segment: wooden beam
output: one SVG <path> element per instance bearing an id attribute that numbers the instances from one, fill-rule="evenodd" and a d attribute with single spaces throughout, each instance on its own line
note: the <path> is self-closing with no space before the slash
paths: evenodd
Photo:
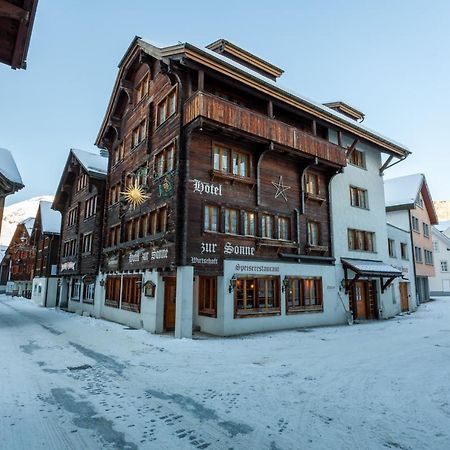
<path id="1" fill-rule="evenodd" d="M 347 158 L 350 157 L 353 152 L 354 151 L 359 140 L 360 139 L 356 138 L 355 139 L 351 145 L 351 146 L 347 148 L 346 153 Z"/>
<path id="2" fill-rule="evenodd" d="M 20 21 L 20 22 L 24 22 L 28 21 L 30 13 L 22 8 L 19 7 L 14 4 L 9 2 L 5 0 L 0 0 L 0 17 L 3 17 Z"/>
<path id="3" fill-rule="evenodd" d="M 202 91 L 204 91 L 204 72 L 203 70 L 199 70 L 198 73 L 198 77 L 197 90 Z"/>
<path id="4" fill-rule="evenodd" d="M 380 278 L 382 287 L 382 293 L 386 292 L 385 291 L 389 286 L 394 281 L 396 277 L 394 276 L 389 278 L 388 278 L 386 282 L 383 285 L 383 279 L 382 277 Z"/>

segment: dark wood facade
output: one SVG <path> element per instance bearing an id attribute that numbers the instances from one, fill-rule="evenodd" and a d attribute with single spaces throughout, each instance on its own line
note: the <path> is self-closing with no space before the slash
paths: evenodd
<path id="1" fill-rule="evenodd" d="M 292 107 L 231 80 L 222 73 L 191 63 L 187 58 L 180 61 L 161 58 L 155 53 L 145 51 L 135 42 L 123 60 L 105 120 L 96 143 L 110 152 L 107 185 L 107 207 L 105 211 L 102 271 L 108 272 L 155 268 L 170 273 L 176 266 L 193 265 L 197 274 L 221 274 L 224 259 L 298 261 L 302 258 L 325 264 L 331 261 L 329 181 L 346 163 L 345 149 L 328 141 L 328 126 L 312 115 L 296 111 Z M 141 184 L 147 198 L 141 206 L 133 208 L 120 195 L 132 181 Z M 230 166 L 236 162 L 233 158 L 243 158 L 243 173 L 233 173 L 233 169 L 217 167 L 214 154 L 216 147 L 229 149 Z M 166 223 L 163 229 L 150 226 L 154 211 L 166 210 Z M 217 215 L 218 224 L 211 229 L 204 228 L 208 206 Z M 160 170 L 160 155 L 171 148 L 172 162 L 163 164 L 165 170 Z M 134 132 L 145 120 L 145 130 L 137 144 L 134 140 Z M 234 222 L 231 231 L 225 222 L 231 210 Z M 166 103 L 166 120 L 161 120 L 161 103 Z M 314 189 L 308 193 L 308 177 L 314 177 Z M 142 91 L 142 82 L 147 76 L 149 85 Z M 167 99 L 175 95 L 172 105 Z M 249 216 L 254 225 L 247 225 Z"/>
<path id="2" fill-rule="evenodd" d="M 64 276 L 96 275 L 98 271 L 102 245 L 103 214 L 105 201 L 105 188 L 106 172 L 101 170 L 103 163 L 106 169 L 107 160 L 106 156 L 95 155 L 79 150 L 71 150 L 57 190 L 52 208 L 61 212 L 61 234 L 59 252 L 58 274 Z M 100 169 L 91 170 L 83 165 L 83 158 L 96 160 Z"/>

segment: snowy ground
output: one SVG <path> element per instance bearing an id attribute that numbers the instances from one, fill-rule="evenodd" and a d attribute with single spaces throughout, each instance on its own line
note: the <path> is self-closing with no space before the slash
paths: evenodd
<path id="1" fill-rule="evenodd" d="M 25 300 L 0 297 L 0 449 L 7 449 L 204 449 L 386 449 L 450 449 L 450 298 L 423 305 L 417 313 L 392 320 L 351 326 L 292 331 L 225 339 L 176 340 L 169 336 L 155 336 L 141 330 L 130 330 L 120 325 L 54 310 L 39 308 Z"/>

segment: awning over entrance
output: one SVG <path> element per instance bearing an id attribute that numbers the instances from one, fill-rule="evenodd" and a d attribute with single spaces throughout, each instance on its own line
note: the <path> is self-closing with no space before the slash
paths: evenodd
<path id="1" fill-rule="evenodd" d="M 402 277 L 402 272 L 390 265 L 378 260 L 368 260 L 348 258 L 340 258 L 343 265 L 345 278 L 345 292 L 347 293 L 359 279 L 368 278 L 380 278 L 382 294 L 396 278 Z M 353 278 L 349 279 L 348 274 L 349 270 L 356 274 Z"/>

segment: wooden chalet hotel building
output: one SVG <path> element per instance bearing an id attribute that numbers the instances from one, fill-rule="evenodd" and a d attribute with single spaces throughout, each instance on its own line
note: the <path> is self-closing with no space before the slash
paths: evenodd
<path id="1" fill-rule="evenodd" d="M 280 88 L 276 81 L 284 71 L 227 41 L 218 40 L 203 50 L 186 42 L 162 48 L 136 37 L 119 64 L 119 74 L 95 145 L 109 152 L 102 260 L 95 295 L 99 316 L 158 333 L 174 329 L 177 337 L 190 337 L 194 328 L 219 336 L 258 331 L 345 322 L 346 313 L 338 297 L 330 225 L 330 181 L 346 167 L 348 149 L 343 147 L 342 134 L 382 147 L 391 145 L 385 139 L 361 126 L 358 122 L 328 107 L 314 103 Z M 331 143 L 330 135 L 337 137 L 337 143 Z"/>

